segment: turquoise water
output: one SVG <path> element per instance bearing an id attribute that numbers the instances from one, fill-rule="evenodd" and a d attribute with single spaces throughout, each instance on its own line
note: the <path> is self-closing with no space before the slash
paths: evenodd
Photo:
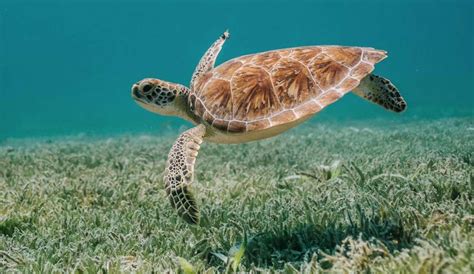
<path id="1" fill-rule="evenodd" d="M 228 27 L 232 37 L 226 44 L 219 58 L 218 63 L 240 55 L 273 49 L 306 45 L 331 44 L 369 46 L 387 50 L 390 57 L 376 67 L 376 73 L 390 78 L 398 87 L 408 103 L 408 111 L 400 115 L 389 113 L 352 95 L 347 96 L 318 115 L 309 123 L 393 120 L 401 123 L 415 119 L 433 119 L 445 117 L 474 117 L 473 1 L 229 1 L 166 1 L 43 1 L 1 0 L 0 6 L 0 138 L 42 136 L 85 133 L 98 134 L 151 131 L 156 132 L 189 124 L 176 118 L 157 116 L 138 107 L 130 97 L 130 85 L 143 77 L 154 77 L 187 85 L 197 62 L 211 43 Z"/>

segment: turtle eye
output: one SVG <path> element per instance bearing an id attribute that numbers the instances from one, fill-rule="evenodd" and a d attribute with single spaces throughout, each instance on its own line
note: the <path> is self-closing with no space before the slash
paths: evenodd
<path id="1" fill-rule="evenodd" d="M 145 93 L 150 91 L 152 89 L 152 85 L 148 84 L 145 84 L 142 89 Z"/>

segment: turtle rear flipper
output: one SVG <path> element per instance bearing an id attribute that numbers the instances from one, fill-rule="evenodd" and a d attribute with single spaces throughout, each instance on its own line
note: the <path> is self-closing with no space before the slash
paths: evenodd
<path id="1" fill-rule="evenodd" d="M 175 142 L 170 151 L 164 177 L 166 191 L 172 205 L 178 212 L 178 213 L 186 222 L 193 224 L 199 224 L 199 211 L 195 200 L 190 190 L 190 185 L 193 181 L 194 167 L 195 162 L 202 139 L 206 131 L 205 126 L 201 124 L 194 128 L 188 130 L 181 134 Z"/>
<path id="2" fill-rule="evenodd" d="M 353 90 L 353 93 L 363 98 L 381 106 L 388 110 L 396 112 L 401 112 L 405 110 L 407 106 L 406 102 L 399 92 L 397 88 L 392 84 L 390 80 L 373 74 L 370 74 L 361 81 L 359 86 Z"/>

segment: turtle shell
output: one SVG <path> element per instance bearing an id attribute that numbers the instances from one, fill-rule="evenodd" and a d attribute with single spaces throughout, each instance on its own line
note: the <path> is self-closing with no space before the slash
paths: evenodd
<path id="1" fill-rule="evenodd" d="M 222 131 L 240 133 L 261 130 L 307 118 L 334 102 L 359 85 L 360 81 L 374 69 L 374 64 L 386 58 L 386 52 L 372 48 L 329 46 L 313 46 L 276 50 L 248 55 L 232 59 L 204 74 L 194 81 L 189 98 L 189 102 L 193 112 L 205 122 Z"/>

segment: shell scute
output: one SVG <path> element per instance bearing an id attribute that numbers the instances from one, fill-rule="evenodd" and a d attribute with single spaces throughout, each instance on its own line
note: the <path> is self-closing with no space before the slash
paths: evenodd
<path id="1" fill-rule="evenodd" d="M 366 49 L 364 52 L 363 56 L 363 60 L 370 63 L 374 64 L 379 62 L 386 58 L 386 53 L 385 51 L 370 49 Z"/>
<path id="2" fill-rule="evenodd" d="M 266 69 L 270 69 L 280 60 L 281 56 L 275 51 L 269 51 L 271 52 L 267 52 L 260 54 L 256 55 L 252 60 L 252 64 L 259 66 L 260 66 Z"/>
<path id="3" fill-rule="evenodd" d="M 368 74 L 374 69 L 373 65 L 368 63 L 362 62 L 359 65 L 351 70 L 351 76 L 355 78 L 360 80 Z"/>
<path id="4" fill-rule="evenodd" d="M 215 119 L 211 125 L 218 129 L 222 131 L 227 131 L 229 123 L 229 121 L 228 120 L 216 119 Z"/>
<path id="5" fill-rule="evenodd" d="M 238 68 L 239 69 L 243 64 L 243 63 L 239 61 L 231 61 L 223 64 L 216 68 L 215 71 L 219 77 L 224 79 L 226 80 L 230 80 L 232 76 Z"/>
<path id="6" fill-rule="evenodd" d="M 309 66 L 314 78 L 317 82 L 320 87 L 324 90 L 328 90 L 342 81 L 349 73 L 349 69 L 335 61 L 329 56 L 324 54 L 320 54 L 309 64 Z"/>
<path id="7" fill-rule="evenodd" d="M 267 119 L 262 119 L 260 120 L 252 121 L 247 123 L 246 131 L 252 131 L 256 130 L 263 129 L 270 127 L 271 125 L 270 121 Z"/>
<path id="8" fill-rule="evenodd" d="M 222 119 L 227 120 L 232 119 L 232 98 L 230 86 L 230 83 L 231 82 L 216 78 L 218 79 L 210 79 L 206 87 L 201 93 L 201 98 L 206 104 L 206 109 L 210 111 L 214 115 Z"/>
<path id="9" fill-rule="evenodd" d="M 284 111 L 279 113 L 271 117 L 270 119 L 272 123 L 277 125 L 291 122 L 297 119 L 298 118 L 295 114 L 293 110 L 286 110 Z"/>
<path id="10" fill-rule="evenodd" d="M 246 122 L 238 121 L 237 121 L 234 120 L 229 122 L 227 129 L 228 132 L 235 133 L 245 132 L 246 130 Z"/>
<path id="11" fill-rule="evenodd" d="M 362 57 L 362 49 L 358 48 L 350 47 L 327 47 L 324 52 L 329 56 L 335 61 L 343 65 L 348 67 L 352 67 L 359 63 Z"/>
<path id="12" fill-rule="evenodd" d="M 322 92 L 315 84 L 310 72 L 307 67 L 300 62 L 287 58 L 282 58 L 274 67 L 271 73 L 276 94 L 285 109 L 290 109 L 315 96 Z"/>
<path id="13" fill-rule="evenodd" d="M 334 102 L 344 95 L 340 93 L 339 93 L 335 90 L 331 90 L 327 92 L 324 95 L 318 99 L 321 105 L 326 106 Z"/>
<path id="14" fill-rule="evenodd" d="M 310 115 L 319 111 L 323 108 L 322 107 L 316 100 L 311 100 L 295 108 L 295 114 L 299 117 L 304 117 Z"/>
<path id="15" fill-rule="evenodd" d="M 206 73 L 200 77 L 195 80 L 192 88 L 196 95 L 200 95 L 200 93 L 203 89 L 205 85 L 213 76 L 212 70 L 211 72 Z"/>
<path id="16" fill-rule="evenodd" d="M 359 85 L 360 81 L 356 79 L 349 77 L 348 77 L 342 81 L 337 87 L 338 90 L 351 90 L 355 88 Z"/>
<path id="17" fill-rule="evenodd" d="M 233 118 L 237 120 L 247 121 L 256 120 L 267 116 L 272 113 L 281 109 L 281 106 L 277 97 L 273 91 L 272 83 L 269 75 L 267 71 L 260 67 L 249 66 L 245 66 L 237 71 L 231 82 L 233 101 Z"/>
<path id="18" fill-rule="evenodd" d="M 279 52 L 277 53 L 282 57 L 287 57 L 295 50 L 299 48 L 290 48 L 288 49 L 275 50 L 275 52 Z"/>
<path id="19" fill-rule="evenodd" d="M 300 48 L 294 49 L 289 57 L 290 57 L 300 62 L 307 63 L 312 59 L 322 52 L 322 49 L 319 47 L 303 47 L 305 48 Z"/>

